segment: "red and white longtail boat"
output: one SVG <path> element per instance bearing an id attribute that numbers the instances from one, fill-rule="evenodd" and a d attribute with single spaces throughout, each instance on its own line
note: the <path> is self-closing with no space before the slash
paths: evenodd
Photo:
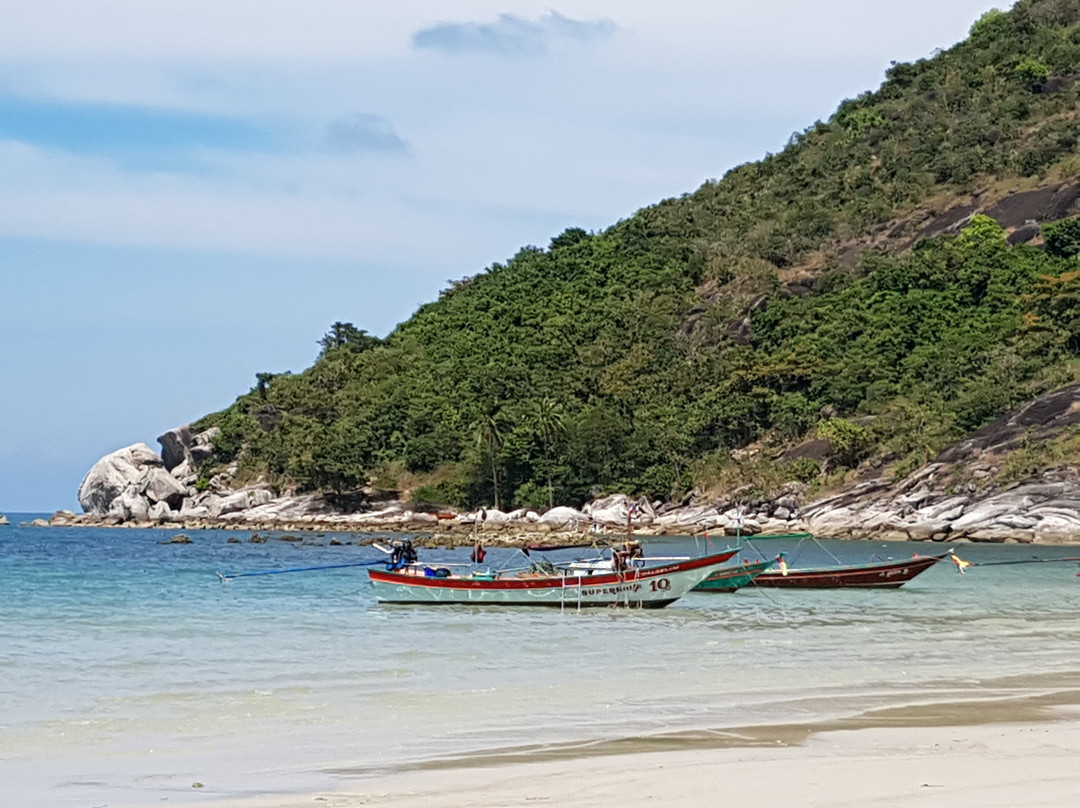
<path id="1" fill-rule="evenodd" d="M 660 608 L 671 604 L 725 564 L 739 551 L 735 548 L 709 556 L 586 574 L 582 570 L 557 569 L 553 572 L 520 571 L 515 574 L 485 573 L 455 574 L 416 562 L 398 570 L 367 569 L 377 598 L 380 603 L 436 604 L 529 605 L 571 608 L 609 606 L 626 606 L 638 608 Z"/>

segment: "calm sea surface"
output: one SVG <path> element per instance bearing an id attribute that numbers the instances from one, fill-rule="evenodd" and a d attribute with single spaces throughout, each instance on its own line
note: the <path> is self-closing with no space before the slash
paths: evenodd
<path id="1" fill-rule="evenodd" d="M 538 745 L 584 744 L 653 734 L 830 720 L 877 708 L 1023 695 L 1047 687 L 1080 687 L 1080 564 L 1069 563 L 975 566 L 962 576 L 946 561 L 897 591 L 741 591 L 732 595 L 693 593 L 665 611 L 639 611 L 377 606 L 362 568 L 245 578 L 223 585 L 215 573 L 348 563 L 382 557 L 373 548 L 328 543 L 358 538 L 342 534 L 253 544 L 242 531 L 191 532 L 191 545 L 160 544 L 175 535 L 166 531 L 13 527 L 0 527 L 0 806 L 192 805 L 209 798 L 345 787 L 366 774 L 458 756 Z M 959 546 L 957 552 L 973 563 L 1080 555 L 1080 547 Z M 832 542 L 826 547 L 844 560 L 901 557 L 945 549 L 927 545 Z M 726 545 L 675 539 L 646 545 L 653 555 L 698 553 Z M 464 561 L 468 551 L 422 551 L 424 560 Z M 827 554 L 810 546 L 792 564 L 829 562 Z M 491 550 L 488 562 L 511 562 L 509 551 Z M 770 554 L 794 545 L 758 542 Z M 552 559 L 581 555 L 566 550 Z"/>

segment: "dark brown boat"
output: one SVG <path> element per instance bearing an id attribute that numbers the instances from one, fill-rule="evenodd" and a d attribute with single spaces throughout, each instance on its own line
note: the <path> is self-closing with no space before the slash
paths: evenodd
<path id="1" fill-rule="evenodd" d="M 865 564 L 796 569 L 772 569 L 761 572 L 750 582 L 750 586 L 783 588 L 898 588 L 952 553 L 945 553 L 937 556 L 914 555 L 911 559 L 877 562 Z"/>

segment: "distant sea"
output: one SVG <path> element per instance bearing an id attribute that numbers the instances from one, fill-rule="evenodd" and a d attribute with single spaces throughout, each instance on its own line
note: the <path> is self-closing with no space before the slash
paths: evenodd
<path id="1" fill-rule="evenodd" d="M 216 573 L 352 563 L 381 557 L 344 534 L 305 535 L 302 542 L 252 544 L 244 531 L 191 531 L 192 544 L 164 544 L 176 531 L 22 527 L 33 515 L 9 514 L 13 525 L 0 528 L 0 806 L 115 806 L 197 804 L 202 800 L 344 788 L 374 773 L 472 758 L 595 748 L 604 741 L 694 733 L 738 739 L 744 728 L 858 718 L 888 708 L 1018 698 L 1080 687 L 1080 564 L 1064 562 L 972 567 L 963 576 L 946 560 L 898 591 L 747 591 L 730 594 L 693 593 L 666 610 L 652 611 L 378 606 L 361 567 L 252 577 L 223 584 Z M 958 554 L 975 563 L 1080 556 L 1080 547 L 956 546 Z M 846 561 L 944 551 L 937 545 L 829 541 L 827 550 Z M 727 540 L 670 539 L 645 546 L 654 555 L 697 553 L 726 546 Z M 800 547 L 792 566 L 831 560 L 823 549 Z M 432 561 L 464 561 L 467 551 L 441 550 L 421 556 Z M 517 562 L 509 550 L 490 550 L 492 566 Z M 759 541 L 769 555 L 795 545 Z M 582 554 L 560 551 L 553 560 Z"/>

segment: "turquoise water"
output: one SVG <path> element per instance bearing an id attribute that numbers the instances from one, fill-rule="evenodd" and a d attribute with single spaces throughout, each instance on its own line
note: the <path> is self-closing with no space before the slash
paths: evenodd
<path id="1" fill-rule="evenodd" d="M 57 806 L 193 804 L 209 799 L 334 788 L 379 771 L 532 744 L 553 746 L 692 730 L 714 730 L 851 717 L 875 708 L 1028 694 L 1042 687 L 1080 687 L 1080 564 L 1058 563 L 974 567 L 961 577 L 950 562 L 940 564 L 898 591 L 742 591 L 732 595 L 693 593 L 665 611 L 551 610 L 377 606 L 361 568 L 247 578 L 223 585 L 215 573 L 347 563 L 382 557 L 368 546 L 329 546 L 332 535 L 251 545 L 245 532 L 191 532 L 192 545 L 161 544 L 172 532 L 0 526 L 0 806 Z M 959 555 L 975 562 L 1080 556 L 1080 549 L 961 545 Z M 930 552 L 937 546 L 858 542 L 826 544 L 833 553 L 852 562 Z M 671 540 L 646 547 L 654 556 L 718 549 L 692 540 Z M 424 552 L 426 560 L 463 561 L 467 550 Z M 810 548 L 796 562 L 828 561 Z M 510 559 L 507 551 L 491 550 L 489 563 Z M 769 553 L 793 546 L 761 542 Z"/>

